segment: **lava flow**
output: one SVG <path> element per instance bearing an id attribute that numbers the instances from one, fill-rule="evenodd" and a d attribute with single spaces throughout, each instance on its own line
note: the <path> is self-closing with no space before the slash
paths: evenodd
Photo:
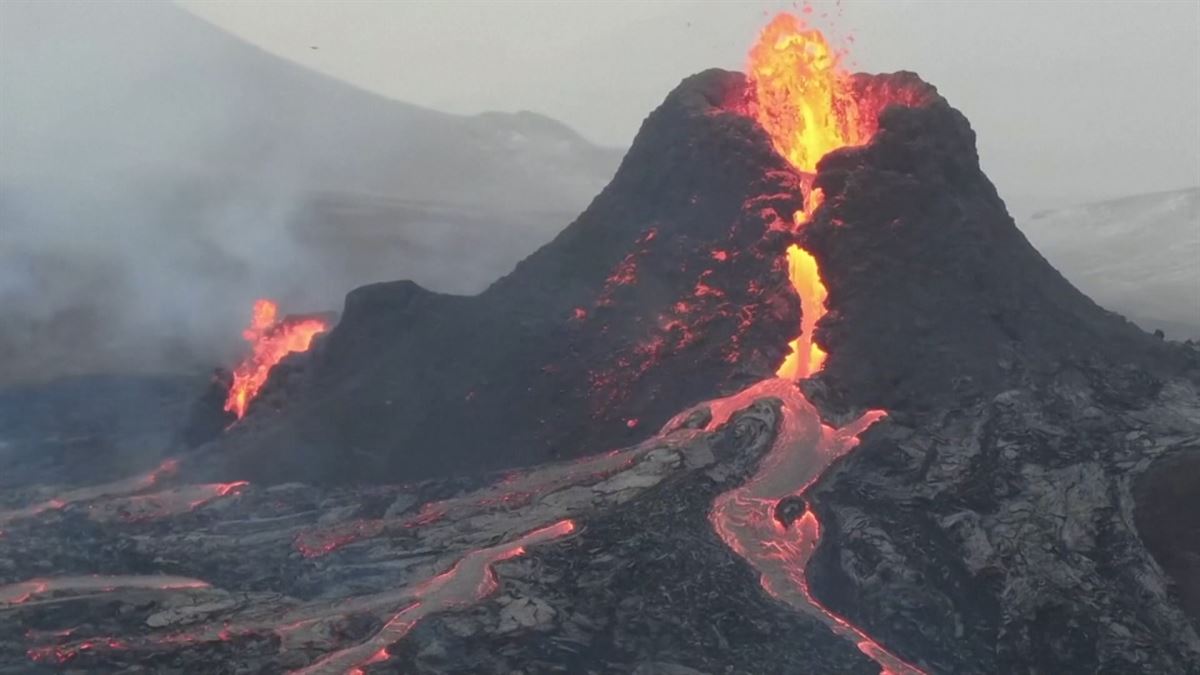
<path id="1" fill-rule="evenodd" d="M 23 604 L 37 597 L 51 593 L 112 592 L 118 590 L 137 589 L 167 590 L 209 588 L 209 584 L 197 579 L 163 575 L 90 575 L 86 576 L 62 577 L 32 580 L 0 586 L 0 606 Z"/>
<path id="2" fill-rule="evenodd" d="M 316 335 L 328 330 L 328 323 L 319 317 L 277 318 L 279 308 L 275 302 L 267 299 L 259 299 L 254 304 L 251 323 L 243 332 L 244 339 L 251 343 L 251 351 L 234 370 L 233 379 L 224 409 L 235 414 L 239 420 L 243 417 L 249 404 L 258 394 L 274 366 L 290 353 L 307 351 Z"/>
<path id="3" fill-rule="evenodd" d="M 820 371 L 826 355 L 813 339 L 814 328 L 826 312 L 826 292 L 815 256 L 795 244 L 787 252 L 789 278 L 802 303 L 802 327 L 775 379 L 765 380 L 733 396 L 708 403 L 713 415 L 709 429 L 725 423 L 733 412 L 762 397 L 771 395 L 781 400 L 781 423 L 774 443 L 753 477 L 715 500 L 708 519 L 719 536 L 734 551 L 758 570 L 763 588 L 774 597 L 822 621 L 837 634 L 854 642 L 860 651 L 880 665 L 887 675 L 915 675 L 923 672 L 884 649 L 863 632 L 821 605 L 809 592 L 804 569 L 819 541 L 819 520 L 810 509 L 795 519 L 782 518 L 777 511 L 784 500 L 802 495 L 834 461 L 857 445 L 859 435 L 886 414 L 882 411 L 871 411 L 838 430 L 822 424 L 818 412 L 794 383 Z M 767 25 L 750 55 L 750 112 L 770 137 L 776 150 L 804 175 L 805 207 L 793 219 L 797 228 L 805 226 L 823 199 L 820 192 L 811 188 L 817 163 L 827 152 L 870 139 L 879 110 L 861 115 L 849 75 L 839 67 L 838 56 L 819 31 L 805 28 L 796 18 L 784 13 Z"/>
<path id="4" fill-rule="evenodd" d="M 511 542 L 470 552 L 447 571 L 417 586 L 410 594 L 411 602 L 397 613 L 369 640 L 359 645 L 330 654 L 312 665 L 294 672 L 306 675 L 315 675 L 323 673 L 344 673 L 361 674 L 363 666 L 389 659 L 388 647 L 402 638 L 425 616 L 475 602 L 491 594 L 498 586 L 492 564 L 525 554 L 526 547 L 567 536 L 576 529 L 572 520 L 563 520 L 528 533 Z"/>
<path id="5" fill-rule="evenodd" d="M 669 437 L 664 434 L 632 448 L 595 455 L 568 462 L 554 464 L 526 472 L 515 472 L 499 483 L 467 496 L 426 503 L 415 516 L 401 516 L 389 519 L 361 519 L 300 533 L 293 544 L 304 557 L 310 558 L 325 555 L 354 542 L 424 526 L 441 519 L 465 520 L 482 512 L 520 508 L 542 495 L 585 482 L 597 482 L 631 466 L 651 449 L 676 446 L 689 436 L 680 433 Z"/>
<path id="6" fill-rule="evenodd" d="M 178 460 L 168 458 L 153 470 L 144 474 L 104 484 L 71 490 L 51 499 L 18 509 L 5 511 L 0 511 L 0 525 L 15 521 L 34 517 L 47 511 L 61 510 L 72 504 L 97 500 L 102 498 L 128 495 L 143 491 L 155 485 L 165 477 L 174 473 L 178 467 Z"/>
<path id="7" fill-rule="evenodd" d="M 217 483 L 184 485 L 154 493 L 107 499 L 88 506 L 88 519 L 98 522 L 122 521 L 127 522 L 143 522 L 163 519 L 196 510 L 220 498 L 236 493 L 249 484 L 245 480 L 228 483 Z"/>

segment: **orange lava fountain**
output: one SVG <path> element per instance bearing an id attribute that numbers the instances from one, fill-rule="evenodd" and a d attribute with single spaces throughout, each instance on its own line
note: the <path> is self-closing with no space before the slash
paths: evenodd
<path id="1" fill-rule="evenodd" d="M 257 395 L 266 381 L 272 368 L 289 353 L 308 351 L 314 337 L 328 329 L 327 322 L 318 318 L 308 317 L 296 320 L 278 319 L 278 304 L 268 299 L 259 299 L 254 304 L 251 324 L 243 332 L 244 339 L 252 344 L 251 353 L 236 367 L 224 409 L 235 414 L 239 420 L 243 417 L 249 404 Z"/>
<path id="2" fill-rule="evenodd" d="M 850 75 L 840 67 L 840 55 L 832 48 L 819 30 L 807 28 L 793 15 L 781 14 L 763 29 L 758 42 L 751 50 L 748 72 L 753 90 L 754 117 L 770 137 L 776 150 L 800 171 L 809 174 L 815 173 L 818 161 L 832 150 L 866 142 L 874 131 L 860 123 L 858 104 L 849 85 Z"/>
<path id="3" fill-rule="evenodd" d="M 839 66 L 840 57 L 819 30 L 806 28 L 795 16 L 781 14 L 763 29 L 758 42 L 751 50 L 748 70 L 751 86 L 750 112 L 770 138 L 776 151 L 804 175 L 806 191 L 803 208 L 792 217 L 797 228 L 806 224 L 823 200 L 821 190 L 810 187 L 819 159 L 832 150 L 865 142 L 873 132 L 861 119 L 850 83 L 850 75 Z M 801 300 L 803 315 L 800 335 L 790 343 L 791 351 L 776 373 L 778 377 L 793 381 L 812 376 L 822 368 L 827 353 L 812 340 L 815 327 L 826 312 L 825 302 L 827 294 L 815 258 L 801 247 L 793 245 L 787 252 L 789 278 Z"/>

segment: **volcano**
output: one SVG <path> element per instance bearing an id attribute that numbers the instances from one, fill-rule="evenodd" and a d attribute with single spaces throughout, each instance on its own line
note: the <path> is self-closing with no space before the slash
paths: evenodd
<path id="1" fill-rule="evenodd" d="M 732 393 L 779 370 L 800 331 L 832 355 L 818 380 L 839 405 L 919 412 L 949 401 L 977 400 L 1072 364 L 1119 364 L 1158 374 L 1182 368 L 1181 356 L 1075 290 L 1024 239 L 980 169 L 969 122 L 914 73 L 852 77 L 846 92 L 856 104 L 855 133 L 827 143 L 862 142 L 793 164 L 754 117 L 755 86 L 739 73 L 711 70 L 687 79 L 647 118 L 612 182 L 568 228 L 477 297 L 436 294 L 406 280 L 362 287 L 348 294 L 340 323 L 314 347 L 278 406 L 250 406 L 247 417 L 216 442 L 229 476 L 272 481 L 412 480 L 514 467 L 608 450 L 644 439 L 675 413 L 704 399 Z M 803 306 L 789 277 L 788 248 L 798 245 L 819 263 L 828 308 Z M 809 222 L 796 227 L 797 212 Z"/>
<path id="2" fill-rule="evenodd" d="M 440 295 L 403 280 L 351 291 L 335 327 L 272 352 L 265 383 L 242 399 L 211 394 L 197 406 L 220 418 L 229 400 L 242 400 L 245 414 L 210 440 L 142 476 L 65 492 L 34 489 L 0 517 L 0 610 L 17 618 L 0 628 L 0 663 L 119 671 L 134 667 L 275 672 L 556 672 L 669 673 L 1190 672 L 1200 668 L 1193 585 L 1171 576 L 1192 569 L 1186 521 L 1160 522 L 1186 507 L 1189 483 L 1161 467 L 1193 467 L 1200 448 L 1200 349 L 1149 336 L 1072 288 L 1023 238 L 981 169 L 968 120 L 915 74 L 850 75 L 820 34 L 784 14 L 764 29 L 746 75 L 712 69 L 684 80 L 648 118 L 612 182 L 572 225 L 477 297 Z M 274 334 L 264 317 L 246 337 Z"/>

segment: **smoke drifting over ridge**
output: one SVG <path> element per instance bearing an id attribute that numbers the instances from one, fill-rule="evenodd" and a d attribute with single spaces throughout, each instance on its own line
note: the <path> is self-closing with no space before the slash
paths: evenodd
<path id="1" fill-rule="evenodd" d="M 164 5 L 70 5 L 6 3 L 0 6 L 0 218 L 0 304 L 6 312 L 0 331 L 0 382 L 40 379 L 77 372 L 189 370 L 232 359 L 254 297 L 275 296 L 285 312 L 338 308 L 347 290 L 370 281 L 408 277 L 441 292 L 478 292 L 560 229 L 610 177 L 620 153 L 592 145 L 564 126 L 533 113 L 450 116 L 369 94 L 244 45 L 180 10 Z"/>

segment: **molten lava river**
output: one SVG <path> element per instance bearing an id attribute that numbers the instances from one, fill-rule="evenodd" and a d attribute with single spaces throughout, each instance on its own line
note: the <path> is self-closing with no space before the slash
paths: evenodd
<path id="1" fill-rule="evenodd" d="M 811 509 L 788 524 L 775 513 L 782 500 L 802 494 L 833 462 L 858 444 L 858 436 L 886 413 L 872 410 L 838 430 L 823 424 L 816 409 L 794 383 L 820 372 L 827 354 L 814 340 L 814 329 L 826 311 L 826 292 L 815 257 L 795 244 L 787 252 L 789 278 L 801 301 L 803 317 L 799 336 L 790 343 L 791 351 L 773 379 L 764 380 L 733 396 L 707 403 L 712 412 L 711 429 L 726 422 L 732 413 L 763 397 L 774 396 L 782 402 L 782 422 L 773 446 L 749 482 L 716 498 L 708 518 L 717 534 L 734 551 L 759 571 L 762 587 L 775 598 L 822 621 L 838 635 L 852 641 L 887 674 L 914 675 L 923 672 L 895 656 L 852 625 L 823 606 L 810 594 L 804 570 L 819 541 L 820 524 Z M 771 21 L 750 53 L 750 112 L 770 137 L 776 150 L 802 174 L 806 190 L 803 210 L 794 214 L 794 227 L 803 228 L 824 197 L 812 184 L 817 162 L 831 150 L 868 141 L 873 132 L 879 103 L 856 101 L 850 83 L 850 74 L 839 67 L 839 58 L 819 30 L 807 29 L 794 17 L 784 14 Z"/>

